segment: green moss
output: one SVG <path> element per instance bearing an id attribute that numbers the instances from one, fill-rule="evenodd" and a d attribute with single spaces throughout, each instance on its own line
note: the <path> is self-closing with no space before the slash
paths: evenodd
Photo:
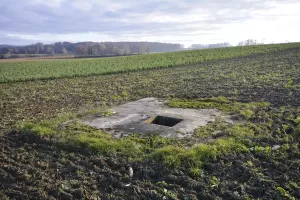
<path id="1" fill-rule="evenodd" d="M 197 137 L 204 138 L 216 135 L 217 134 L 220 132 L 224 131 L 227 127 L 228 129 L 228 124 L 221 120 L 217 120 L 213 122 L 212 123 L 205 126 L 203 126 L 195 130 L 195 134 Z"/>
<path id="2" fill-rule="evenodd" d="M 244 118 L 248 120 L 254 116 L 254 112 L 251 110 L 247 109 L 245 110 L 241 110 L 240 113 Z"/>
<path id="3" fill-rule="evenodd" d="M 174 99 L 170 100 L 167 104 L 169 107 L 184 108 L 188 108 L 209 109 L 219 109 L 225 111 L 230 111 L 241 112 L 247 116 L 252 115 L 254 111 L 260 108 L 268 107 L 271 105 L 267 102 L 252 102 L 248 103 L 232 102 L 228 99 L 224 97 L 216 97 L 214 98 L 205 98 L 193 100 L 189 99 Z"/>
<path id="4" fill-rule="evenodd" d="M 193 168 L 190 168 L 189 170 L 189 174 L 193 177 L 199 177 L 202 173 L 203 172 L 202 169 L 201 169 L 197 167 Z"/>
<path id="5" fill-rule="evenodd" d="M 209 180 L 211 188 L 212 187 L 218 187 L 220 183 L 220 179 L 216 178 L 218 177 L 213 176 L 209 178 L 211 179 Z"/>
<path id="6" fill-rule="evenodd" d="M 232 138 L 228 138 L 230 139 L 220 139 L 216 140 L 215 145 L 217 146 L 219 154 L 227 154 L 235 152 L 242 152 L 244 153 L 249 152 L 249 149 L 243 144 Z"/>
<path id="7" fill-rule="evenodd" d="M 127 157 L 136 160 L 148 160 L 162 163 L 169 168 L 175 169 L 180 167 L 184 167 L 191 170 L 191 174 L 195 176 L 199 175 L 201 167 L 207 162 L 217 159 L 221 155 L 226 155 L 234 153 L 244 153 L 249 152 L 248 145 L 245 141 L 254 137 L 254 128 L 249 126 L 249 122 L 245 124 L 228 125 L 222 121 L 218 120 L 211 124 L 200 128 L 196 132 L 197 137 L 206 137 L 211 135 L 218 131 L 222 131 L 226 137 L 220 138 L 210 143 L 197 145 L 187 149 L 185 144 L 173 139 L 168 139 L 153 135 L 145 137 L 138 134 L 132 134 L 131 136 L 117 139 L 108 134 L 103 131 L 75 122 L 65 124 L 63 128 L 59 127 L 62 123 L 71 119 L 79 115 L 68 114 L 64 116 L 62 115 L 54 119 L 42 121 L 38 123 L 23 123 L 22 127 L 23 131 L 31 131 L 42 137 L 54 136 L 61 142 L 89 149 L 94 152 L 106 155 L 118 155 Z M 221 106 L 225 105 L 229 107 L 252 109 L 260 108 L 269 104 L 263 103 L 230 103 L 228 99 L 221 97 L 219 98 L 202 99 L 200 102 L 217 104 Z M 265 154 L 268 153 L 265 148 L 255 147 L 255 151 L 261 151 Z M 195 101 L 186 101 L 192 103 Z"/>
<path id="8" fill-rule="evenodd" d="M 247 165 L 251 167 L 253 167 L 253 164 L 251 160 L 248 160 L 246 164 Z"/>
<path id="9" fill-rule="evenodd" d="M 216 121 L 206 126 L 201 127 L 195 130 L 195 134 L 197 137 L 204 138 L 215 136 L 218 134 L 222 136 L 232 137 L 238 139 L 238 140 L 248 138 L 253 138 L 255 134 L 254 129 L 254 128 L 247 124 L 239 124 L 231 125 L 227 124 L 223 121 Z"/>
<path id="10" fill-rule="evenodd" d="M 238 139 L 247 138 L 247 137 L 249 138 L 254 137 L 254 130 L 253 130 L 246 126 L 242 124 L 237 124 L 235 125 L 234 125 L 226 130 L 227 135 Z"/>
<path id="11" fill-rule="evenodd" d="M 293 198 L 293 196 L 289 194 L 290 193 L 283 188 L 281 187 L 276 187 L 276 191 L 280 197 L 285 197 L 291 200 L 296 200 L 294 196 Z"/>
<path id="12" fill-rule="evenodd" d="M 202 144 L 195 147 L 189 149 L 185 149 L 174 146 L 170 146 L 158 149 L 151 153 L 148 158 L 157 162 L 162 162 L 167 166 L 171 168 L 177 168 L 181 166 L 189 168 L 195 168 L 202 167 L 203 163 L 204 163 L 210 160 L 214 160 L 220 155 L 224 155 L 236 152 L 247 152 L 249 151 L 247 147 L 232 138 L 228 139 L 219 139 L 212 143 L 208 144 Z"/>
<path id="13" fill-rule="evenodd" d="M 268 145 L 265 149 L 264 153 L 268 156 L 270 156 L 272 152 L 272 148 L 269 146 Z"/>
<path id="14" fill-rule="evenodd" d="M 115 112 L 111 110 L 106 110 L 106 111 L 102 113 L 102 117 L 107 117 L 112 115 L 116 113 Z"/>
<path id="15" fill-rule="evenodd" d="M 59 114 L 57 117 L 40 121 L 35 123 L 36 122 L 23 122 L 16 126 L 19 128 L 24 131 L 31 131 L 39 135 L 46 136 L 50 136 L 57 135 L 57 133 L 62 131 L 59 131 L 59 127 L 64 123 L 73 119 L 87 115 L 97 113 L 101 110 L 98 109 L 90 109 L 77 113 L 77 114 L 69 112 Z M 76 127 L 80 129 L 84 127 Z"/>
<path id="16" fill-rule="evenodd" d="M 36 124 L 28 122 L 26 124 L 25 122 L 22 126 L 23 131 L 29 131 L 36 134 L 43 136 L 52 136 L 54 133 L 52 129 L 44 126 L 40 124 Z"/>
<path id="17" fill-rule="evenodd" d="M 257 153 L 264 153 L 265 148 L 261 146 L 255 146 L 254 148 L 254 152 Z"/>
<path id="18" fill-rule="evenodd" d="M 300 138 L 300 123 L 295 129 L 294 134 L 296 137 Z"/>
<path id="19" fill-rule="evenodd" d="M 158 149 L 150 155 L 148 159 L 157 161 L 162 162 L 168 167 L 173 168 L 178 168 L 181 164 L 182 160 L 182 156 L 186 154 L 186 150 L 179 147 L 173 146 L 169 146 L 162 148 Z"/>
<path id="20" fill-rule="evenodd" d="M 300 125 L 300 116 L 298 117 L 294 120 L 294 121 L 296 125 Z"/>
<path id="21" fill-rule="evenodd" d="M 84 117 L 85 116 L 94 114 L 99 113 L 103 111 L 103 109 L 106 109 L 104 108 L 91 108 L 93 109 L 89 109 L 76 114 L 76 117 Z"/>
<path id="22" fill-rule="evenodd" d="M 135 133 L 129 137 L 117 139 L 108 134 L 103 131 L 99 130 L 93 128 L 76 122 L 72 122 L 65 125 L 63 129 L 57 128 L 61 123 L 77 115 L 68 115 L 66 116 L 60 116 L 54 119 L 49 120 L 45 120 L 39 123 L 23 123 L 22 130 L 32 132 L 42 137 L 55 136 L 61 142 L 80 147 L 84 147 L 101 154 L 108 155 L 116 154 L 117 155 L 126 156 L 132 159 L 150 159 L 155 161 L 164 163 L 168 168 L 177 168 L 183 166 L 189 168 L 199 168 L 206 162 L 210 160 L 215 160 L 220 154 L 229 154 L 235 152 L 247 152 L 248 150 L 242 143 L 238 142 L 238 139 L 254 135 L 252 131 L 247 127 L 243 127 L 240 125 L 236 125 L 226 129 L 226 132 L 230 138 L 224 139 L 219 139 L 212 143 L 199 145 L 188 149 L 171 139 L 162 138 L 154 135 L 147 137 L 141 137 Z M 220 125 L 215 124 L 207 129 L 212 131 L 214 126 L 221 128 L 225 126 L 222 122 Z"/>
<path id="23" fill-rule="evenodd" d="M 90 148 L 94 151 L 107 155 L 115 154 L 119 154 L 124 156 L 137 157 L 141 155 L 142 151 L 141 144 L 138 144 L 133 141 L 129 139 L 115 139 L 113 138 L 109 135 L 100 131 L 96 131 L 98 132 L 88 133 L 89 134 L 83 133 L 78 135 L 73 138 L 72 141 L 76 144 L 80 145 L 81 146 L 86 146 Z"/>
<path id="24" fill-rule="evenodd" d="M 194 100 L 178 99 L 174 99 L 168 102 L 167 104 L 169 107 L 186 108 L 191 108 L 212 109 L 214 108 L 228 110 L 231 108 L 227 105 L 229 104 L 229 100 L 227 98 L 223 97 L 218 97 L 214 98 L 210 98 Z"/>
<path id="25" fill-rule="evenodd" d="M 291 89 L 293 86 L 293 82 L 294 82 L 292 78 L 288 78 L 290 79 L 287 81 L 288 82 L 284 84 L 284 88 Z"/>
<path id="26" fill-rule="evenodd" d="M 292 188 L 300 190 L 300 186 L 295 182 L 290 182 L 290 185 Z M 300 184 L 300 183 L 299 182 L 299 184 Z"/>

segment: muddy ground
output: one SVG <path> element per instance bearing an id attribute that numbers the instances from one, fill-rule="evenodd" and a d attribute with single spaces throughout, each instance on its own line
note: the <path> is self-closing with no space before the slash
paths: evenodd
<path id="1" fill-rule="evenodd" d="M 233 155 L 221 157 L 216 161 L 205 164 L 203 174 L 198 177 L 192 177 L 184 168 L 176 171 L 169 171 L 159 163 L 133 163 L 123 158 L 96 155 L 66 146 L 60 146 L 50 141 L 41 140 L 32 135 L 25 135 L 17 132 L 13 132 L 1 138 L 1 166 L 0 177 L 2 198 L 17 199 L 176 199 L 175 196 L 179 199 L 277 199 L 283 198 L 276 188 L 280 185 L 288 186 L 292 182 L 300 181 L 300 158 L 299 149 L 291 149 L 286 158 L 279 152 L 272 158 L 266 158 L 265 156 L 249 154 Z M 291 188 L 292 194 L 296 199 L 300 198 L 300 188 Z M 134 174 L 131 179 L 128 175 L 128 167 L 132 167 Z M 244 165 L 250 160 L 254 161 L 252 165 Z"/>
<path id="2" fill-rule="evenodd" d="M 267 199 L 300 199 L 300 161 L 299 136 L 295 134 L 293 119 L 300 115 L 299 106 L 300 91 L 299 48 L 276 53 L 252 56 L 247 57 L 178 68 L 154 70 L 115 75 L 53 80 L 36 81 L 21 83 L 0 84 L 1 116 L 0 131 L 3 136 L 0 137 L 0 199 Z M 16 124 L 24 120 L 37 121 L 51 117 L 61 113 L 102 105 L 103 101 L 106 105 L 118 105 L 129 101 L 151 96 L 162 98 L 181 98 L 194 99 L 221 95 L 234 98 L 238 101 L 247 102 L 264 100 L 271 103 L 270 111 L 275 110 L 268 128 L 271 134 L 267 137 L 255 141 L 258 145 L 265 146 L 281 145 L 279 149 L 273 151 L 270 155 L 254 152 L 231 154 L 206 162 L 201 173 L 195 176 L 186 169 L 182 168 L 174 170 L 168 169 L 161 163 L 134 162 L 126 158 L 113 155 L 106 156 L 93 153 L 87 149 L 66 145 L 42 138 L 30 133 L 25 133 L 16 128 Z M 292 124 L 290 129 L 286 130 L 282 134 L 284 124 Z M 133 177 L 130 177 L 129 168 L 133 169 Z M 280 110 L 285 110 L 283 115 Z"/>

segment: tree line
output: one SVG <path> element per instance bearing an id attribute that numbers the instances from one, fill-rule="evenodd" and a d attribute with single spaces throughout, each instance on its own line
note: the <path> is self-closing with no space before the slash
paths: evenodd
<path id="1" fill-rule="evenodd" d="M 44 44 L 39 42 L 31 45 L 22 46 L 0 45 L 0 59 L 7 58 L 29 57 L 42 56 L 67 55 L 73 55 L 77 57 L 94 57 L 117 56 L 139 54 L 149 53 L 154 52 L 170 52 L 182 50 L 201 49 L 230 47 L 231 46 L 228 42 L 212 44 L 193 44 L 189 47 L 185 48 L 180 44 L 149 42 L 84 42 L 75 43 L 67 42 L 58 42 L 51 44 Z M 249 39 L 244 41 L 239 42 L 237 46 L 242 46 L 255 45 L 264 44 L 252 39 Z"/>
<path id="2" fill-rule="evenodd" d="M 257 45 L 261 45 L 265 43 L 263 42 L 258 42 L 257 40 L 249 39 L 248 40 L 242 41 L 239 42 L 237 46 L 242 46 Z"/>
<path id="3" fill-rule="evenodd" d="M 193 44 L 187 49 L 203 49 L 216 48 L 220 48 L 231 47 L 232 45 L 227 42 L 223 42 L 225 43 L 208 44 Z M 248 40 L 241 41 L 236 45 L 239 46 L 245 46 L 256 45 L 260 45 L 264 44 L 263 40 L 262 42 L 258 42 L 257 40 L 251 39 L 246 39 Z"/>
<path id="4" fill-rule="evenodd" d="M 137 54 L 141 54 L 155 52 L 166 52 L 179 51 L 184 47 L 180 44 L 163 43 L 153 42 L 96 42 L 81 42 L 77 43 L 65 42 L 58 42 L 51 44 L 44 44 L 39 42 L 35 44 L 23 46 L 0 46 L 0 58 L 5 58 L 28 57 L 32 57 L 40 55 L 47 55 L 51 56 L 56 55 L 74 55 L 78 57 L 108 56 L 116 56 Z"/>
<path id="5" fill-rule="evenodd" d="M 189 47 L 189 49 L 202 49 L 217 48 L 230 47 L 231 45 L 227 42 L 223 43 L 209 44 L 194 44 Z"/>

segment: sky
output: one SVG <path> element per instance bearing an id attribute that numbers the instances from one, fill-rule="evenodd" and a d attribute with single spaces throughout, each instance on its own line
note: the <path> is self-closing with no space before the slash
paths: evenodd
<path id="1" fill-rule="evenodd" d="M 106 41 L 143 41 L 177 43 L 183 44 L 187 47 L 192 44 L 208 44 L 226 42 L 235 45 L 240 41 L 248 39 L 254 39 L 260 42 L 269 43 L 294 42 L 300 41 L 300 0 L 150 0 L 47 0 L 0 0 L 0 44 L 24 45 L 38 42 L 49 43 L 61 41 L 68 41 L 72 42 L 87 41 L 101 42 Z"/>

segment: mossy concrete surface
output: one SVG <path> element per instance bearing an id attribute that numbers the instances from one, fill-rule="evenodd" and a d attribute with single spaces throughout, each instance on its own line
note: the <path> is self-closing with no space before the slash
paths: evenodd
<path id="1" fill-rule="evenodd" d="M 173 138 L 178 137 L 187 137 L 191 136 L 195 129 L 199 127 L 204 126 L 216 120 L 216 118 L 227 118 L 222 115 L 220 111 L 216 109 L 192 109 L 170 108 L 165 105 L 165 101 L 154 98 L 145 98 L 136 101 L 130 102 L 120 106 L 112 108 L 110 116 L 99 115 L 85 118 L 80 121 L 83 123 L 96 128 L 103 129 L 113 134 L 117 137 L 121 137 L 120 133 L 125 134 L 135 133 L 154 134 L 158 134 L 163 137 Z M 151 122 L 158 116 L 168 117 L 179 120 L 179 122 L 173 126 L 161 125 L 153 123 Z"/>

